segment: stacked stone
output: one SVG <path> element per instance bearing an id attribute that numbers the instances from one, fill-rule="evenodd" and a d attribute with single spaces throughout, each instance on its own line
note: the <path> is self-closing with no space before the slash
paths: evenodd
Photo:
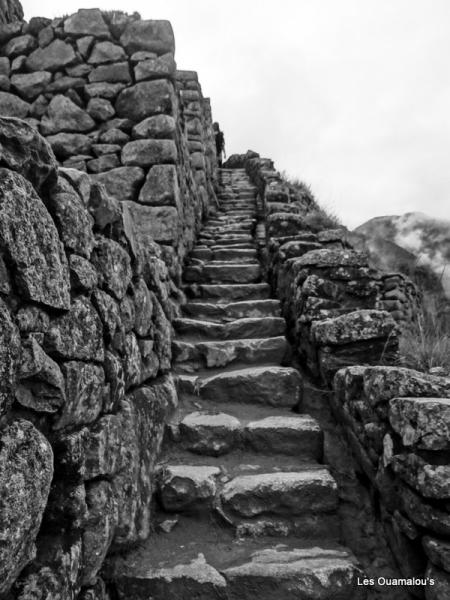
<path id="1" fill-rule="evenodd" d="M 187 233 L 196 229 L 205 211 L 212 186 L 213 157 L 209 161 L 211 141 L 211 116 L 198 84 L 189 92 L 194 95 L 191 112 L 202 135 L 198 140 L 201 149 L 190 155 L 179 112 L 178 90 L 175 84 L 174 36 L 169 21 L 142 21 L 139 16 L 83 8 L 73 15 L 58 19 L 33 18 L 29 23 L 19 22 L 0 27 L 0 115 L 23 118 L 47 138 L 57 158 L 63 166 L 89 172 L 93 180 L 104 184 L 109 195 L 121 202 L 126 202 L 140 234 L 162 245 L 163 256 L 176 283 L 180 278 L 182 260 L 194 241 Z"/>
<path id="2" fill-rule="evenodd" d="M 421 303 L 421 297 L 417 288 L 409 278 L 400 273 L 387 273 L 382 276 L 380 284 L 377 308 L 388 311 L 397 322 L 405 328 L 412 322 L 422 310 Z"/>
<path id="3" fill-rule="evenodd" d="M 450 468 L 448 464 L 450 445 L 450 380 L 398 367 L 348 367 L 338 372 L 335 379 L 334 409 L 345 429 L 355 455 L 372 488 L 390 545 L 405 578 L 434 579 L 434 585 L 411 587 L 414 597 L 423 598 L 423 588 L 427 600 L 450 598 L 450 520 L 449 511 L 450 489 Z"/>
<path id="4" fill-rule="evenodd" d="M 266 219 L 268 277 L 274 294 L 281 300 L 283 313 L 288 322 L 293 342 L 301 358 L 313 375 L 330 384 L 336 371 L 343 366 L 355 364 L 374 364 L 394 358 L 398 347 L 396 324 L 390 314 L 377 308 L 381 273 L 371 268 L 365 255 L 352 249 L 347 239 L 345 230 L 327 229 L 313 233 L 305 216 L 318 208 L 310 194 L 297 191 L 287 184 L 275 170 L 271 161 L 253 156 L 254 152 L 244 156 L 247 171 L 257 186 L 264 203 Z"/>
<path id="5" fill-rule="evenodd" d="M 170 372 L 171 354 L 171 324 L 175 303 L 173 286 L 158 245 L 137 235 L 126 203 L 110 197 L 100 184 L 92 182 L 87 174 L 73 169 L 59 169 L 48 143 L 28 123 L 12 118 L 0 118 L 1 183 L 0 188 L 0 375 L 0 534 L 0 594 L 6 593 L 14 583 L 13 597 L 31 598 L 34 590 L 57 597 L 74 598 L 78 592 L 103 589 L 97 574 L 110 547 L 120 548 L 148 537 L 151 523 L 150 503 L 153 481 L 153 468 L 167 415 L 175 408 L 177 395 Z"/>

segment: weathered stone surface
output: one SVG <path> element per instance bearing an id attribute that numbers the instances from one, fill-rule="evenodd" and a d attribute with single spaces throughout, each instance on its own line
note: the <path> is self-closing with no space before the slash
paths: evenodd
<path id="1" fill-rule="evenodd" d="M 404 446 L 416 446 L 421 449 L 428 450 L 448 450 L 450 446 L 450 398 L 393 398 L 389 404 L 389 419 L 393 428 L 401 437 Z"/>
<path id="2" fill-rule="evenodd" d="M 7 93 L 9 92 L 0 91 L 0 115 L 3 117 L 14 117 L 19 119 L 23 119 L 27 117 L 30 111 L 30 105 L 13 94 Z"/>
<path id="3" fill-rule="evenodd" d="M 104 19 L 101 11 L 96 8 L 91 9 L 80 9 L 76 13 L 65 19 L 64 24 L 64 32 L 69 35 L 78 36 L 89 36 L 91 35 L 97 38 L 110 38 L 110 33 L 108 27 Z"/>
<path id="4" fill-rule="evenodd" d="M 123 165 L 130 166 L 135 166 L 146 167 L 157 164 L 166 163 L 174 163 L 177 158 L 177 151 L 175 143 L 171 140 L 138 140 L 130 142 L 124 146 L 121 157 Z"/>
<path id="5" fill-rule="evenodd" d="M 153 300 L 148 288 L 143 279 L 140 279 L 133 284 L 133 290 L 135 313 L 133 328 L 137 335 L 143 337 L 151 335 L 153 328 L 152 318 L 153 314 Z"/>
<path id="6" fill-rule="evenodd" d="M 96 225 L 100 230 L 102 230 L 109 225 L 115 224 L 119 222 L 121 213 L 119 202 L 108 194 L 104 186 L 100 183 L 94 182 L 91 187 L 91 191 L 88 206 L 89 211 L 93 217 Z"/>
<path id="7" fill-rule="evenodd" d="M 94 289 L 98 283 L 98 277 L 97 272 L 93 265 L 87 260 L 77 255 L 73 254 L 69 256 L 70 279 L 72 288 L 76 291 L 88 292 Z"/>
<path id="8" fill-rule="evenodd" d="M 20 343 L 19 332 L 13 321 L 10 312 L 4 303 L 0 298 L 0 420 L 7 412 L 14 399 L 15 377 L 19 359 Z"/>
<path id="9" fill-rule="evenodd" d="M 180 224 L 177 209 L 171 206 L 164 206 L 158 207 L 140 205 L 131 202 L 127 202 L 127 206 L 130 211 L 138 235 L 152 240 L 158 242 L 171 242 L 177 239 Z"/>
<path id="10" fill-rule="evenodd" d="M 158 495 L 164 509 L 169 512 L 188 511 L 193 511 L 201 509 L 207 505 L 212 503 L 216 492 L 216 479 L 220 474 L 220 469 L 217 467 L 178 465 L 169 465 L 164 467 L 160 474 Z"/>
<path id="11" fill-rule="evenodd" d="M 141 82 L 122 91 L 118 96 L 115 107 L 117 115 L 120 117 L 128 118 L 135 122 L 138 122 L 150 116 L 161 113 L 169 113 L 173 110 L 174 96 L 173 85 L 166 80 L 155 80 L 157 81 Z"/>
<path id="12" fill-rule="evenodd" d="M 327 512 L 337 509 L 337 484 L 326 469 L 298 472 L 281 472 L 239 476 L 235 478 L 225 485 L 221 493 L 221 500 L 223 507 L 227 510 L 244 517 L 253 517 L 266 513 L 295 515 L 307 512 Z"/>
<path id="13" fill-rule="evenodd" d="M 10 260 L 15 266 L 14 280 L 16 285 L 24 297 L 51 307 L 67 309 L 70 301 L 69 290 L 69 273 L 66 259 L 61 247 L 55 225 L 40 199 L 28 181 L 18 174 L 6 169 L 0 169 L 0 245 L 5 248 Z"/>
<path id="14" fill-rule="evenodd" d="M 17 171 L 30 182 L 39 194 L 44 186 L 53 184 L 56 180 L 56 172 L 57 164 L 50 147 L 43 137 L 38 134 L 35 129 L 25 122 L 14 118 L 0 118 L 0 155 L 3 165 L 14 171 Z"/>
<path id="15" fill-rule="evenodd" d="M 95 123 L 89 115 L 68 98 L 62 95 L 57 95 L 51 101 L 48 108 L 48 119 L 44 117 L 42 120 L 42 126 L 46 134 L 55 134 L 61 132 L 85 132 L 94 128 Z"/>
<path id="16" fill-rule="evenodd" d="M 93 180 L 103 184 L 105 186 L 107 193 L 118 201 L 134 200 L 140 186 L 144 179 L 144 171 L 139 167 L 118 167 L 107 172 L 91 176 Z"/>
<path id="17" fill-rule="evenodd" d="M 104 64 L 126 60 L 127 57 L 122 47 L 109 41 L 103 41 L 96 43 L 88 59 L 89 64 L 97 65 Z"/>
<path id="18" fill-rule="evenodd" d="M 91 160 L 87 162 L 87 169 L 89 173 L 94 173 L 107 172 L 112 169 L 120 166 L 120 160 L 116 154 L 111 154 L 109 155 L 103 155 L 98 158 Z"/>
<path id="19" fill-rule="evenodd" d="M 103 563 L 113 538 L 116 524 L 117 524 L 117 503 L 110 483 L 106 481 L 91 482 L 87 486 L 86 495 L 86 499 L 89 509 L 86 526 L 83 535 L 83 556 L 81 578 L 80 584 L 83 586 L 96 584 L 96 577 Z"/>
<path id="20" fill-rule="evenodd" d="M 27 70 L 31 72 L 40 70 L 51 71 L 51 72 L 60 70 L 73 63 L 76 59 L 75 53 L 71 45 L 66 43 L 58 39 L 56 39 L 44 48 L 38 48 L 32 52 L 26 60 L 26 64 Z"/>
<path id="21" fill-rule="evenodd" d="M 120 152 L 121 146 L 117 144 L 95 144 L 92 146 L 92 150 L 95 155 L 99 157 L 116 153 Z"/>
<path id="22" fill-rule="evenodd" d="M 384 338 L 389 336 L 395 332 L 396 326 L 395 322 L 387 312 L 371 310 L 358 310 L 332 319 L 328 319 L 314 322 L 311 327 L 311 335 L 316 343 L 324 345 L 342 345 L 358 341 L 367 340 L 373 338 Z"/>
<path id="23" fill-rule="evenodd" d="M 434 465 L 427 462 L 415 454 L 409 453 L 410 454 L 394 455 L 389 463 L 394 472 L 413 488 L 419 492 L 424 498 L 443 499 L 450 499 L 450 466 L 446 465 Z"/>
<path id="24" fill-rule="evenodd" d="M 66 401 L 64 404 L 61 416 L 55 424 L 55 428 L 58 429 L 91 423 L 98 417 L 102 409 L 102 405 L 104 386 L 104 373 L 102 368 L 91 363 L 87 363 L 75 361 L 70 361 L 62 364 L 62 369 L 66 384 Z"/>
<path id="25" fill-rule="evenodd" d="M 222 572 L 227 581 L 230 597 L 242 600 L 254 600 L 256 591 L 260 600 L 273 600 L 277 597 L 287 600 L 308 600 L 313 598 L 331 600 L 342 594 L 342 600 L 363 600 L 365 593 L 358 588 L 358 579 L 363 579 L 362 574 L 355 565 L 355 559 L 347 551 L 317 548 L 291 549 L 283 546 L 256 551 L 248 562 L 227 568 Z"/>
<path id="26" fill-rule="evenodd" d="M 174 77 L 176 70 L 176 64 L 172 53 L 167 53 L 159 57 L 138 62 L 134 69 L 136 81 L 149 80 L 155 79 L 170 78 Z"/>
<path id="27" fill-rule="evenodd" d="M 37 46 L 36 41 L 34 37 L 30 34 L 26 34 L 21 36 L 15 37 L 10 40 L 3 49 L 3 53 L 9 58 L 12 59 L 20 55 L 27 54 L 31 52 Z"/>
<path id="28" fill-rule="evenodd" d="M 99 121 L 105 121 L 111 118 L 115 115 L 115 111 L 112 105 L 109 101 L 104 98 L 91 98 L 88 103 L 87 110 L 88 114 L 93 118 Z"/>
<path id="29" fill-rule="evenodd" d="M 34 558 L 35 550 L 34 544 L 46 505 L 53 473 L 53 457 L 50 444 L 28 421 L 18 420 L 3 428 L 0 452 L 0 484 L 2 491 L 0 498 L 0 529 L 2 541 L 0 548 L 0 593 L 6 593 L 23 568 Z"/>
<path id="30" fill-rule="evenodd" d="M 450 536 L 450 517 L 447 511 L 440 508 L 436 508 L 433 504 L 427 502 L 419 495 L 406 486 L 402 486 L 400 496 L 403 510 L 412 522 L 439 536 Z"/>
<path id="31" fill-rule="evenodd" d="M 129 55 L 135 52 L 143 50 L 153 52 L 159 55 L 169 52 L 174 53 L 175 49 L 175 44 L 173 30 L 169 21 L 159 20 L 139 20 L 128 24 L 120 38 L 120 42 L 125 48 Z"/>
<path id="32" fill-rule="evenodd" d="M 165 205 L 179 207 L 181 202 L 176 167 L 173 165 L 155 165 L 151 167 L 147 175 L 145 183 L 140 191 L 138 200 L 140 203 L 152 206 L 161 206 Z"/>
<path id="33" fill-rule="evenodd" d="M 298 372 L 294 369 L 282 367 L 255 367 L 221 373 L 205 379 L 200 382 L 199 393 L 202 398 L 210 398 L 220 402 L 233 401 L 267 404 L 274 406 L 294 406 L 298 403 L 301 391 L 302 381 Z"/>
<path id="34" fill-rule="evenodd" d="M 78 297 L 72 303 L 69 312 L 53 320 L 48 331 L 45 336 L 45 348 L 50 355 L 65 359 L 102 361 L 104 357 L 104 352 L 102 336 L 102 325 L 99 317 L 89 300 L 83 297 Z"/>
<path id="35" fill-rule="evenodd" d="M 220 340 L 232 340 L 270 337 L 284 335 L 286 326 L 284 319 L 280 317 L 266 317 L 264 318 L 246 318 L 240 319 L 223 324 L 207 321 L 200 321 L 192 319 L 180 318 L 174 320 L 174 326 L 180 336 L 189 336 Z"/>
<path id="36" fill-rule="evenodd" d="M 48 206 L 56 222 L 62 241 L 67 249 L 77 253 L 82 256 L 89 258 L 95 242 L 92 229 L 93 227 L 93 219 L 83 204 L 80 197 L 70 185 L 59 185 L 50 196 Z M 65 181 L 63 178 L 59 181 Z"/>
<path id="37" fill-rule="evenodd" d="M 92 145 L 92 140 L 87 135 L 74 133 L 58 133 L 58 134 L 47 137 L 47 140 L 51 146 L 56 156 L 60 159 L 64 159 L 78 155 L 85 155 L 89 153 Z"/>
<path id="38" fill-rule="evenodd" d="M 100 283 L 115 297 L 119 300 L 123 298 L 131 281 L 132 274 L 129 254 L 117 243 L 106 238 L 100 238 L 93 253 L 92 261 L 99 271 Z"/>
<path id="39" fill-rule="evenodd" d="M 176 123 L 173 116 L 161 114 L 148 117 L 133 127 L 132 132 L 132 139 L 144 139 L 148 138 L 157 139 L 173 139 L 176 131 Z"/>
<path id="40" fill-rule="evenodd" d="M 309 416 L 275 416 L 248 423 L 245 428 L 244 433 L 246 443 L 255 451 L 267 454 L 282 454 L 296 456 L 306 456 L 320 461 L 322 455 L 323 435 L 318 422 Z"/>
<path id="41" fill-rule="evenodd" d="M 198 600 L 210 600 L 214 598 L 222 598 L 226 587 L 226 581 L 219 571 L 207 563 L 202 553 L 188 563 L 183 562 L 174 566 L 154 567 L 146 569 L 145 573 L 130 574 L 128 568 L 118 575 L 116 585 L 120 599 L 128 598 L 135 600 L 141 597 L 167 598 L 172 594 L 176 594 L 180 597 L 194 598 Z"/>
<path id="42" fill-rule="evenodd" d="M 184 447 L 192 452 L 204 455 L 219 456 L 230 452 L 232 448 L 237 445 L 241 428 L 239 420 L 232 416 L 224 413 L 216 413 L 202 412 L 198 411 L 188 415 L 180 422 L 179 427 L 180 439 Z"/>
<path id="43" fill-rule="evenodd" d="M 126 87 L 124 83 L 112 83 L 101 81 L 103 82 L 96 82 L 87 84 L 84 89 L 86 94 L 89 98 L 102 97 L 111 100 L 115 99 L 122 90 Z"/>
<path id="44" fill-rule="evenodd" d="M 51 80 L 51 73 L 44 71 L 37 71 L 33 73 L 23 74 L 16 74 L 11 77 L 11 85 L 17 90 L 18 94 L 26 100 L 31 101 L 44 91 L 45 91 Z"/>
<path id="45" fill-rule="evenodd" d="M 35 339 L 31 338 L 22 344 L 21 361 L 18 376 L 20 383 L 16 390 L 15 397 L 20 404 L 37 412 L 54 413 L 62 407 L 66 400 L 65 387 L 63 375 L 59 367 L 43 350 Z"/>

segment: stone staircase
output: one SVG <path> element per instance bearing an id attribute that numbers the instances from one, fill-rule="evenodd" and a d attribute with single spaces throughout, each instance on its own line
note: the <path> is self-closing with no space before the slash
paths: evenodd
<path id="1" fill-rule="evenodd" d="M 173 346 L 174 366 L 179 382 L 179 408 L 168 428 L 154 499 L 157 530 L 142 547 L 109 562 L 108 574 L 120 599 L 233 600 L 359 600 L 365 598 L 364 587 L 356 585 L 360 572 L 351 553 L 339 545 L 339 530 L 337 485 L 326 466 L 322 465 L 323 435 L 317 420 L 301 413 L 302 381 L 297 370 L 284 365 L 290 352 L 278 301 L 271 298 L 258 257 L 264 234 L 255 191 L 243 170 L 221 170 L 220 205 L 203 229 L 184 274 L 188 301 L 184 307 L 184 316 L 175 322 L 176 336 Z"/>

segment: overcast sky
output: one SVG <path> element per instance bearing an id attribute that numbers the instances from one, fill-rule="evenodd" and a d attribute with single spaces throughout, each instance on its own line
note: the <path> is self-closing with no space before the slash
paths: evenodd
<path id="1" fill-rule="evenodd" d="M 131 0 L 127 3 L 115 0 L 22 0 L 26 16 L 58 16 L 89 7 L 138 11 L 143 18 L 169 18 L 175 30 L 177 63 L 179 68 L 198 70 L 205 96 L 211 96 L 214 118 L 220 122 L 225 134 L 228 153 L 243 152 L 250 148 L 274 159 L 277 168 L 309 183 L 321 203 L 339 216 L 346 225 L 353 227 L 374 216 L 419 211 L 438 217 L 450 218 L 450 0 L 277 0 Z"/>

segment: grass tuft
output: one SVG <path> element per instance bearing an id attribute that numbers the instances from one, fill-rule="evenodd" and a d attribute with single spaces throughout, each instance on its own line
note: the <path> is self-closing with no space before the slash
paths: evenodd
<path id="1" fill-rule="evenodd" d="M 423 311 L 414 320 L 411 325 L 402 332 L 400 339 L 400 359 L 402 366 L 421 371 L 428 372 L 432 369 L 442 369 L 442 374 L 450 375 L 450 313 L 448 305 L 443 303 L 434 294 L 427 294 L 423 302 Z"/>

